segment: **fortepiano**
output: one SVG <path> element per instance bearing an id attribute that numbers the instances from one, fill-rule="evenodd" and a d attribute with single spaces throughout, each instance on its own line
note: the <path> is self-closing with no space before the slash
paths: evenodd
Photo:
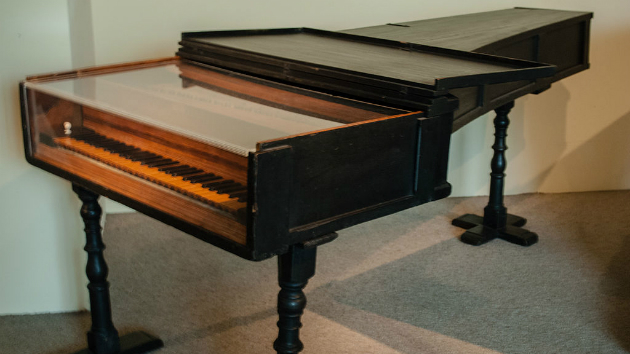
<path id="1" fill-rule="evenodd" d="M 522 94 L 541 90 L 566 73 L 549 64 L 387 39 L 357 34 L 300 28 L 288 29 L 183 33 L 178 57 L 29 77 L 20 86 L 26 157 L 30 163 L 72 182 L 73 188 L 83 202 L 81 214 L 85 222 L 93 322 L 87 345 L 93 353 L 141 352 L 161 347 L 162 341 L 141 331 L 119 338 L 111 320 L 97 198 L 102 194 L 243 258 L 256 261 L 278 255 L 280 292 L 278 301 L 279 335 L 273 347 L 280 353 L 297 353 L 303 348 L 299 338 L 300 317 L 306 301 L 302 290 L 315 271 L 316 247 L 333 240 L 340 229 L 448 196 L 451 188 L 445 177 L 452 124 L 489 110 Z M 499 96 L 488 94 L 497 88 L 511 92 Z M 473 101 L 476 107 L 461 106 Z"/>

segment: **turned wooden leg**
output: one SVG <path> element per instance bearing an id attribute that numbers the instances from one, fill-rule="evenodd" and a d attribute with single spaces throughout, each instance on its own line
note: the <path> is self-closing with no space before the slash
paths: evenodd
<path id="1" fill-rule="evenodd" d="M 498 108 L 496 111 L 497 115 L 494 120 L 495 134 L 495 141 L 492 147 L 494 151 L 493 157 L 491 161 L 491 174 L 489 200 L 488 204 L 484 209 L 484 215 L 483 224 L 494 229 L 506 227 L 507 209 L 504 205 L 503 200 L 505 172 L 507 164 L 505 156 L 505 152 L 507 149 L 506 140 L 509 123 L 508 115 L 515 103 L 511 103 Z"/>
<path id="2" fill-rule="evenodd" d="M 316 247 L 308 248 L 299 245 L 291 246 L 288 253 L 278 256 L 278 261 L 279 283 L 281 289 L 278 296 L 278 308 L 279 320 L 277 324 L 279 329 L 278 337 L 274 343 L 274 348 L 278 354 L 291 354 L 298 353 L 303 349 L 303 345 L 299 338 L 299 331 L 302 325 L 301 321 L 301 317 L 306 304 L 306 297 L 302 290 L 315 272 Z"/>
<path id="3" fill-rule="evenodd" d="M 74 184 L 73 189 L 83 203 L 80 213 L 85 225 L 86 245 L 84 249 L 88 254 L 86 271 L 89 282 L 88 286 L 91 308 L 92 326 L 87 335 L 89 349 L 96 354 L 111 354 L 120 352 L 120 339 L 112 321 L 110 295 L 109 296 L 108 268 L 103 256 L 104 245 L 102 241 L 100 220 L 102 211 L 98 201 L 98 195 Z"/>
<path id="4" fill-rule="evenodd" d="M 92 326 L 87 334 L 88 344 L 88 349 L 78 353 L 93 354 L 128 354 L 143 353 L 164 346 L 161 340 L 143 332 L 135 332 L 120 338 L 117 331 L 113 325 L 109 289 L 109 284 L 107 280 L 108 268 L 103 255 L 105 246 L 102 240 L 100 222 L 102 211 L 98 201 L 99 195 L 77 185 L 73 185 L 73 189 L 83 203 L 80 213 L 85 225 L 86 243 L 85 250 L 88 254 L 86 271 L 89 282 L 88 286 L 91 309 Z"/>
<path id="5" fill-rule="evenodd" d="M 452 225 L 468 229 L 461 237 L 462 242 L 473 245 L 480 245 L 496 238 L 500 238 L 510 242 L 524 246 L 530 246 L 538 241 L 538 235 L 520 227 L 526 223 L 526 219 L 515 215 L 508 214 L 503 202 L 504 198 L 504 187 L 505 171 L 507 164 L 505 156 L 507 131 L 509 124 L 508 114 L 514 106 L 514 101 L 495 109 L 497 115 L 494 120 L 495 134 L 495 141 L 492 147 L 494 152 L 491 164 L 491 174 L 490 193 L 488 205 L 484 209 L 484 218 L 471 214 L 466 214 L 452 221 Z"/>

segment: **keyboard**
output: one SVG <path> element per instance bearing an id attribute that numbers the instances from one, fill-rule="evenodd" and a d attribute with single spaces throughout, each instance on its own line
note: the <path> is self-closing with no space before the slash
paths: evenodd
<path id="1" fill-rule="evenodd" d="M 133 146 L 95 132 L 89 128 L 84 128 L 79 132 L 54 139 L 55 143 L 64 148 L 86 156 L 136 176 L 178 192 L 195 199 L 236 215 L 238 211 L 246 207 L 247 186 L 203 169 L 197 168 L 168 157 Z"/>

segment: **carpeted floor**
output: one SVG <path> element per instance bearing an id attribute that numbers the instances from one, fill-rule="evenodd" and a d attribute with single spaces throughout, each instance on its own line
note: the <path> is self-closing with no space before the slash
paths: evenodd
<path id="1" fill-rule="evenodd" d="M 408 210 L 342 231 L 338 240 L 319 248 L 317 273 L 306 288 L 308 303 L 302 333 L 306 353 L 416 354 L 449 353 L 489 354 L 578 353 L 630 353 L 630 191 L 542 195 L 538 194 L 506 197 L 509 212 L 529 218 L 527 228 L 540 234 L 540 242 L 526 249 L 500 240 L 475 248 L 458 241 L 461 230 L 450 225 L 450 219 L 468 212 L 481 212 L 488 198 L 450 198 Z M 276 335 L 276 259 L 257 263 L 245 261 L 137 213 L 108 215 L 105 229 L 106 257 L 109 264 L 114 320 L 121 335 L 139 328 L 160 336 L 166 344 L 159 354 L 184 353 L 274 353 L 270 346 Z M 85 332 L 90 326 L 89 313 L 0 316 L 0 354 L 46 353 L 51 354 L 72 353 L 85 345 Z"/>

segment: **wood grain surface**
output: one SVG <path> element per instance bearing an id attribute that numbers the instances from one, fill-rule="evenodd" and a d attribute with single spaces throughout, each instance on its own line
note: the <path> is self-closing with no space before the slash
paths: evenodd
<path id="1" fill-rule="evenodd" d="M 592 16 L 587 12 L 565 11 L 538 9 L 515 8 L 495 11 L 414 21 L 345 30 L 341 32 L 387 39 L 417 43 L 465 51 L 477 51 L 486 46 L 507 38 L 525 34 L 530 31 L 557 24 L 561 22 L 578 18 Z"/>
<path id="2" fill-rule="evenodd" d="M 246 228 L 244 224 L 240 223 L 229 213 L 219 210 L 148 181 L 130 175 L 123 172 L 70 151 L 51 147 L 39 143 L 33 157 L 53 166 L 60 168 L 74 175 L 100 185 L 104 186 L 116 193 L 124 195 L 141 203 L 171 215 L 177 218 L 244 245 L 246 244 Z"/>
<path id="3" fill-rule="evenodd" d="M 363 102 L 346 99 L 289 86 L 275 88 L 269 83 L 258 83 L 235 76 L 229 76 L 210 69 L 192 65 L 180 64 L 181 76 L 199 84 L 204 84 L 225 93 L 267 104 L 278 108 L 297 112 L 342 123 L 349 123 L 362 121 L 399 114 L 407 113 L 403 110 L 382 106 L 373 105 Z"/>
<path id="4" fill-rule="evenodd" d="M 341 76 L 353 82 L 371 85 L 376 87 L 397 84 L 436 90 L 480 84 L 511 81 L 515 75 L 521 78 L 534 78 L 548 76 L 554 72 L 542 64 L 521 61 L 441 48 L 405 44 L 398 41 L 375 40 L 368 37 L 345 35 L 338 33 L 304 28 L 299 31 L 288 29 L 286 34 L 271 30 L 267 32 L 258 31 L 212 32 L 202 33 L 196 38 L 189 34 L 183 42 L 181 52 L 186 53 L 194 47 L 195 42 L 209 47 L 205 49 L 197 49 L 202 56 L 228 55 L 237 58 L 242 58 L 264 66 L 274 65 L 290 71 L 318 72 L 323 82 L 328 75 Z M 289 78 L 292 73 L 285 73 Z"/>

